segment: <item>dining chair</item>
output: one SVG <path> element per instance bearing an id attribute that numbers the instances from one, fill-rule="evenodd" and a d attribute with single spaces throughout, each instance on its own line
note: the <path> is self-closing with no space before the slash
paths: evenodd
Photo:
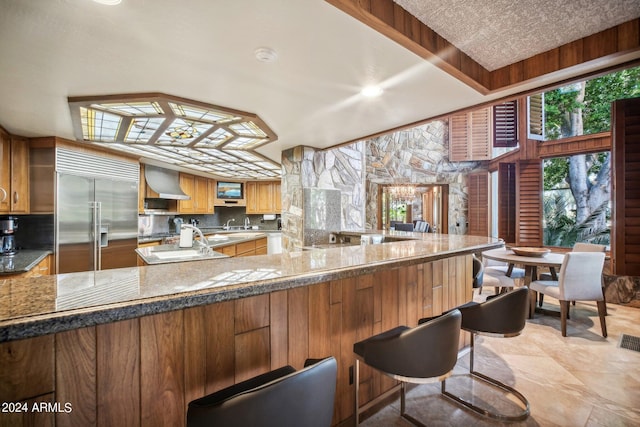
<path id="1" fill-rule="evenodd" d="M 566 336 L 566 325 L 571 301 L 596 301 L 603 337 L 607 337 L 606 322 L 606 305 L 602 288 L 602 273 L 605 256 L 604 252 L 570 252 L 565 255 L 557 281 L 535 280 L 530 285 L 530 311 L 533 315 L 537 293 L 548 295 L 558 300 L 560 304 L 562 336 Z"/>
<path id="2" fill-rule="evenodd" d="M 396 223 L 395 226 L 395 230 L 398 231 L 414 231 L 414 227 L 413 223 Z"/>
<path id="3" fill-rule="evenodd" d="M 496 295 L 511 289 L 515 288 L 516 284 L 514 279 L 525 277 L 525 272 L 523 268 L 515 267 L 511 267 L 511 272 L 508 263 L 489 259 L 487 258 L 483 258 L 483 266 L 484 270 L 483 285 L 479 288 L 480 295 L 482 292 L 482 286 L 493 286 L 495 290 Z"/>
<path id="4" fill-rule="evenodd" d="M 576 242 L 572 248 L 572 252 L 606 252 L 606 245 L 595 244 L 580 242 Z M 549 273 L 543 273 L 539 274 L 537 280 L 546 280 L 544 281 L 553 280 L 557 280 L 557 277 L 554 278 L 550 271 Z M 540 294 L 539 297 L 538 306 L 542 308 L 543 302 L 543 294 Z M 573 301 L 573 305 L 575 305 L 575 301 Z M 604 283 L 602 283 L 602 284 L 604 288 Z"/>

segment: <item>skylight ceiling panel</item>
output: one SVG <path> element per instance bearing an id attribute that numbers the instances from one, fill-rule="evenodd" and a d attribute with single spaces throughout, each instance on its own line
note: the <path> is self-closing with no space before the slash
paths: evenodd
<path id="1" fill-rule="evenodd" d="M 119 116 L 105 112 L 86 108 L 80 108 L 81 117 L 81 121 L 83 136 L 84 140 L 100 142 L 114 142 L 118 133 L 122 120 Z"/>
<path id="2" fill-rule="evenodd" d="M 159 103 L 144 101 L 140 102 L 112 103 L 94 104 L 90 107 L 111 112 L 115 114 L 130 116 L 145 116 L 152 117 L 164 114 L 164 112 Z"/>
<path id="3" fill-rule="evenodd" d="M 241 119 L 241 117 L 220 111 L 216 110 L 202 108 L 184 104 L 178 104 L 170 102 L 169 104 L 174 114 L 179 117 L 182 117 L 204 121 L 211 123 L 225 123 Z"/>
<path id="4" fill-rule="evenodd" d="M 137 118 L 132 121 L 124 139 L 125 143 L 148 143 L 150 139 L 156 132 L 159 128 L 165 122 L 165 118 Z"/>

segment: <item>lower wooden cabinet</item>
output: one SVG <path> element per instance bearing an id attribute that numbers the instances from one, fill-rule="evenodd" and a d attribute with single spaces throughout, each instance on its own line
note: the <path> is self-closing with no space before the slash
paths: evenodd
<path id="1" fill-rule="evenodd" d="M 419 318 L 437 315 L 472 299 L 472 258 L 469 254 L 421 264 L 388 269 L 371 273 L 222 302 L 58 333 L 53 335 L 0 344 L 0 399 L 7 402 L 56 397 L 54 401 L 72 404 L 72 413 L 55 413 L 56 425 L 106 425 L 110 426 L 147 425 L 185 426 L 187 405 L 190 401 L 251 377 L 285 365 L 301 369 L 306 358 L 320 358 L 332 355 L 339 361 L 333 425 L 350 422 L 354 411 L 354 386 L 351 374 L 354 362 L 353 343 L 399 325 L 416 326 Z M 373 370 L 367 370 L 360 383 L 360 398 L 362 405 L 393 387 L 394 381 Z M 21 425 L 6 414 L 0 413 L 0 425 Z M 468 332 L 462 334 L 460 347 L 470 344 Z"/>

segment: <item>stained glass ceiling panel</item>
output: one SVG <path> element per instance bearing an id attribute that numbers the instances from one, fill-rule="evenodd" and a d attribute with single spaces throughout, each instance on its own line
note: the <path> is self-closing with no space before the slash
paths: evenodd
<path id="1" fill-rule="evenodd" d="M 102 109 L 117 114 L 121 114 L 131 116 L 156 116 L 164 113 L 159 103 L 155 102 L 129 102 L 127 103 L 116 103 L 94 104 L 91 106 L 96 109 Z"/>
<path id="2" fill-rule="evenodd" d="M 94 144 L 142 157 L 146 157 L 199 171 L 203 171 L 229 178 L 274 177 L 280 176 L 280 165 L 265 158 L 254 151 L 257 147 L 276 141 L 278 136 L 255 114 L 238 111 L 162 94 L 136 94 L 130 95 L 114 95 L 106 97 L 94 97 L 68 98 L 77 139 L 89 144 Z"/>

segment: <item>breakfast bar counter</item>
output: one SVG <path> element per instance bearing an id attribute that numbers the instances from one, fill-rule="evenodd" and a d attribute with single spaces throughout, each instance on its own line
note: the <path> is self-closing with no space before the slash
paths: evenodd
<path id="1" fill-rule="evenodd" d="M 0 397 L 5 401 L 43 400 L 71 405 L 73 411 L 39 415 L 55 417 L 56 423 L 75 425 L 133 425 L 140 419 L 144 425 L 184 425 L 188 401 L 286 364 L 299 368 L 307 358 L 335 356 L 339 364 L 334 425 L 353 416 L 353 386 L 349 372 L 353 363 L 352 344 L 375 333 L 401 325 L 416 326 L 418 319 L 438 314 L 472 299 L 472 253 L 503 246 L 500 240 L 484 237 L 413 233 L 399 236 L 412 239 L 364 246 L 345 246 L 242 258 L 227 258 L 22 279 L 0 280 L 0 364 L 6 367 L 0 374 L 0 382 L 7 384 Z M 392 386 L 374 374 L 363 379 L 368 401 Z"/>

